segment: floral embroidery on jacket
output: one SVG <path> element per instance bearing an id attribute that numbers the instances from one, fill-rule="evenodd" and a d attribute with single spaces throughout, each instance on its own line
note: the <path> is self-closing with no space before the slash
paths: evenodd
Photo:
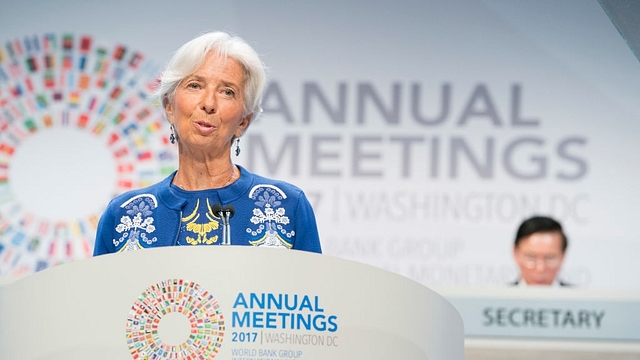
<path id="1" fill-rule="evenodd" d="M 258 225 L 255 229 L 249 228 L 246 230 L 250 238 L 250 244 L 257 246 L 264 246 L 292 248 L 292 239 L 295 235 L 295 231 L 291 229 L 290 218 L 286 215 L 285 208 L 280 206 L 286 197 L 282 190 L 274 186 L 258 185 L 250 194 L 250 198 L 257 200 L 253 203 L 257 206 L 253 211 L 253 215 L 250 220 L 252 224 Z"/>
<path id="2" fill-rule="evenodd" d="M 113 239 L 113 243 L 116 248 L 126 242 L 126 244 L 118 251 L 127 251 L 136 250 L 142 248 L 141 242 L 149 246 L 158 240 L 156 237 L 147 236 L 155 231 L 153 214 L 153 210 L 158 207 L 155 198 L 151 195 L 140 195 L 130 199 L 121 206 L 125 211 L 126 215 L 121 216 L 120 223 L 116 226 L 115 230 L 122 235 L 119 239 Z"/>

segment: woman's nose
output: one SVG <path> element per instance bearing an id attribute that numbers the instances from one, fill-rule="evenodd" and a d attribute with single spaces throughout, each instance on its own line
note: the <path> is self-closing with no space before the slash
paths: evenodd
<path id="1" fill-rule="evenodd" d="M 201 108 L 208 114 L 212 114 L 216 113 L 217 109 L 216 99 L 215 96 L 214 92 L 206 91 L 203 95 L 202 105 Z"/>

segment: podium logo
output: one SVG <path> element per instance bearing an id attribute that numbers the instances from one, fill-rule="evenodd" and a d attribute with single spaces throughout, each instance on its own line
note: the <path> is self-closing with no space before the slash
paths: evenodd
<path id="1" fill-rule="evenodd" d="M 200 284 L 181 279 L 169 279 L 152 285 L 143 292 L 134 303 L 128 316 L 126 324 L 126 341 L 133 358 L 137 360 L 152 359 L 213 359 L 218 353 L 223 341 L 225 328 L 224 319 L 216 299 Z"/>

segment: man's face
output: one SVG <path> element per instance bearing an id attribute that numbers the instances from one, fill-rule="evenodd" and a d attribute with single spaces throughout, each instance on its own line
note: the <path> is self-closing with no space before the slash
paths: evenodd
<path id="1" fill-rule="evenodd" d="M 561 267 L 564 256 L 562 248 L 562 238 L 560 232 L 542 232 L 533 234 L 522 239 L 514 250 L 514 257 L 520 269 L 523 280 L 530 285 L 551 285 Z"/>

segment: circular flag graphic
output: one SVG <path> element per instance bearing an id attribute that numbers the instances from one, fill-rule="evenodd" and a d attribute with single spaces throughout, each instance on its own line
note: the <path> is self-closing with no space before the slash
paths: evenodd
<path id="1" fill-rule="evenodd" d="M 5 41 L 0 45 L 0 276 L 23 276 L 57 264 L 91 256 L 99 217 L 111 198 L 124 191 L 149 185 L 160 180 L 177 167 L 176 149 L 169 143 L 169 129 L 162 110 L 153 95 L 161 69 L 138 52 L 123 45 L 103 45 L 89 36 L 70 34 L 46 34 Z"/>
<path id="2" fill-rule="evenodd" d="M 217 354 L 222 344 L 225 329 L 223 317 L 216 299 L 205 289 L 201 285 L 181 279 L 170 279 L 153 285 L 146 289 L 133 305 L 128 317 L 126 325 L 126 338 L 129 349 L 134 359 L 213 359 Z"/>

